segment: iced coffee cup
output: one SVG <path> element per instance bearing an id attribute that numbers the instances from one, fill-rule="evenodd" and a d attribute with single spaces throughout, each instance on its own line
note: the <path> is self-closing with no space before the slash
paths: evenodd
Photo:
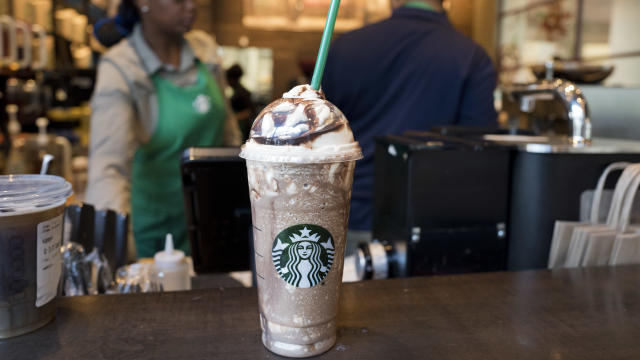
<path id="1" fill-rule="evenodd" d="M 54 300 L 57 295 L 62 268 L 60 249 L 62 244 L 63 216 L 67 197 L 72 194 L 71 185 L 60 177 L 44 175 L 11 175 L 0 177 L 0 339 L 16 336 L 35 330 L 53 319 L 55 313 Z"/>
<path id="2" fill-rule="evenodd" d="M 272 352 L 289 357 L 307 357 L 323 353 L 332 347 L 336 340 L 336 320 L 341 282 L 348 216 L 355 161 L 362 157 L 361 150 L 354 138 L 346 119 L 339 109 L 325 99 L 321 93 L 306 85 L 296 87 L 268 106 L 260 113 L 253 124 L 249 139 L 243 147 L 241 157 L 246 158 L 252 211 L 256 269 L 263 343 Z"/>

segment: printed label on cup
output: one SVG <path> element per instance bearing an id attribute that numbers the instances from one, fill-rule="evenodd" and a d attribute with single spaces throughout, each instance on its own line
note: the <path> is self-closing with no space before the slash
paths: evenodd
<path id="1" fill-rule="evenodd" d="M 320 284 L 326 277 L 331 269 L 335 254 L 335 244 L 332 236 L 329 231 L 318 225 L 306 224 L 301 224 L 289 227 L 279 233 L 274 240 L 272 250 L 272 258 L 277 272 L 283 280 L 293 286 L 300 288 L 309 288 Z"/>
<path id="2" fill-rule="evenodd" d="M 62 260 L 60 250 L 62 243 L 62 232 L 63 214 L 48 221 L 39 223 L 37 227 L 37 290 L 36 307 L 44 306 L 57 296 L 58 286 L 62 269 Z"/>

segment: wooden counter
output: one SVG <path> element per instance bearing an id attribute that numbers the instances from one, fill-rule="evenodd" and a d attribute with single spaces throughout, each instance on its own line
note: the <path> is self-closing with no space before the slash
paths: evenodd
<path id="1" fill-rule="evenodd" d="M 524 359 L 582 360 L 595 359 L 640 359 L 640 267 L 603 268 L 479 274 L 364 282 L 344 285 L 340 307 L 338 344 L 320 359 Z M 248 288 L 219 288 L 187 292 L 67 298 L 60 300 L 56 320 L 37 332 L 0 342 L 0 359 L 273 359 L 279 357 L 265 350 L 260 341 L 256 290 Z"/>

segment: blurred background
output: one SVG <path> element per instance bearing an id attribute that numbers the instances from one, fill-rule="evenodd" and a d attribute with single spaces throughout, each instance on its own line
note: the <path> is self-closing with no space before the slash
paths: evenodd
<path id="1" fill-rule="evenodd" d="M 542 77 L 545 60 L 554 59 L 556 70 L 578 71 L 596 68 L 596 78 L 576 79 L 588 99 L 594 121 L 593 131 L 600 136 L 640 139 L 640 128 L 634 124 L 640 111 L 637 98 L 640 94 L 640 38 L 640 2 L 636 0 L 444 0 L 443 5 L 452 24 L 461 32 L 480 44 L 488 53 L 499 71 L 499 86 L 496 92 L 496 107 L 501 108 L 501 88 L 516 83 L 531 83 Z M 119 0 L 0 0 L 2 67 L 0 74 L 0 122 L 2 126 L 0 172 L 33 171 L 38 162 L 9 158 L 10 136 L 15 136 L 14 146 L 26 147 L 24 153 L 39 154 L 36 134 L 40 131 L 41 144 L 49 136 L 49 144 L 56 144 L 56 149 L 49 149 L 63 154 L 53 172 L 73 177 L 80 198 L 85 178 L 90 112 L 88 105 L 95 77 L 95 65 L 104 49 L 93 37 L 93 25 L 101 19 L 115 14 Z M 329 0 L 198 0 L 198 17 L 195 27 L 214 35 L 219 45 L 218 53 L 226 69 L 238 64 L 243 71 L 239 82 L 249 91 L 256 112 L 293 85 L 308 82 L 314 65 Z M 388 17 L 391 13 L 390 0 L 343 0 L 336 27 L 336 36 Z M 234 91 L 229 87 L 225 93 L 231 98 Z M 504 114 L 500 118 L 503 125 L 508 121 Z"/>

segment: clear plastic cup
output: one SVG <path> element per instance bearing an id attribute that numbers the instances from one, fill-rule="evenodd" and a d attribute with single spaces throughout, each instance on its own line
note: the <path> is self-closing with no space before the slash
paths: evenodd
<path id="1" fill-rule="evenodd" d="M 351 193 L 355 161 L 362 158 L 361 148 L 355 140 L 345 117 L 340 110 L 324 98 L 323 94 L 306 85 L 296 87 L 266 107 L 254 121 L 250 138 L 244 146 L 240 156 L 246 159 L 252 214 L 256 271 L 263 344 L 275 354 L 292 357 L 311 357 L 327 351 L 336 343 L 336 327 Z"/>
<path id="2" fill-rule="evenodd" d="M 53 319 L 55 312 L 54 300 L 57 296 L 62 267 L 60 248 L 62 244 L 63 220 L 66 200 L 72 193 L 72 186 L 63 178 L 47 175 L 10 175 L 0 177 L 0 339 L 16 336 L 38 329 Z"/>
<path id="3" fill-rule="evenodd" d="M 336 341 L 336 322 L 343 267 L 350 199 L 355 161 L 307 164 L 266 162 L 247 160 L 254 231 L 254 242 L 259 304 L 263 343 L 271 352 L 290 357 L 306 357 L 318 355 L 330 349 Z"/>

